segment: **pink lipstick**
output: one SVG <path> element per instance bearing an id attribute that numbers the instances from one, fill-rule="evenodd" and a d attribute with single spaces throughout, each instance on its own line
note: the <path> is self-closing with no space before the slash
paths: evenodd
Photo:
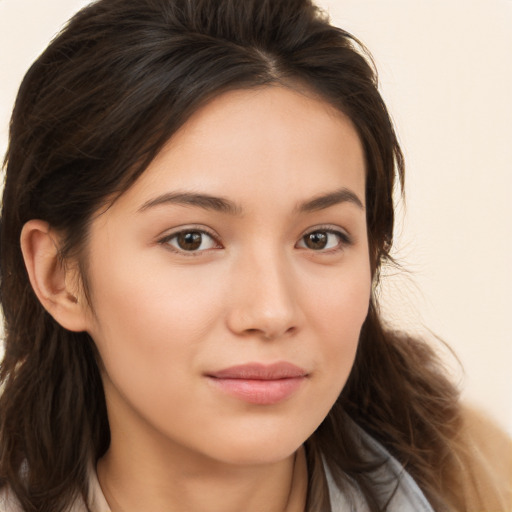
<path id="1" fill-rule="evenodd" d="M 251 404 L 268 405 L 276 404 L 289 398 L 297 391 L 308 375 L 305 370 L 287 362 L 280 362 L 269 365 L 257 363 L 252 363 L 230 367 L 225 369 L 206 374 L 212 384 L 221 391 Z"/>

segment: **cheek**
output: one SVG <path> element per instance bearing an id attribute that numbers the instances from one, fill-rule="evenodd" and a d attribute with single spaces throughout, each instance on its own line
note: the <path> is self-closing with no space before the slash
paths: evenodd
<path id="1" fill-rule="evenodd" d="M 341 339 L 354 339 L 354 334 L 359 331 L 368 313 L 371 291 L 371 275 L 369 266 L 366 262 L 366 258 L 353 258 L 355 264 L 348 265 L 334 273 L 327 274 L 314 286 L 309 286 L 307 292 L 304 296 L 309 303 L 303 308 L 309 312 L 316 328 L 328 334 L 328 338 L 335 336 Z"/>
<path id="2" fill-rule="evenodd" d="M 165 265 L 135 263 L 118 258 L 115 265 L 106 259 L 91 272 L 92 301 L 97 316 L 90 333 L 96 344 L 107 376 L 118 389 L 138 403 L 144 404 L 156 399 L 166 390 L 178 390 L 187 385 L 187 374 L 195 368 L 206 336 L 218 318 L 219 301 L 212 296 L 215 292 L 206 285 L 201 288 L 201 294 L 184 273 L 174 272 L 172 276 Z"/>
<path id="3" fill-rule="evenodd" d="M 197 285 L 198 278 L 186 272 L 176 272 L 169 268 L 169 264 L 157 264 L 150 260 L 146 264 L 142 261 L 124 263 L 121 257 L 117 264 L 104 264 L 95 274 L 92 288 L 94 293 L 93 302 L 97 317 L 94 327 L 93 338 L 116 340 L 138 340 L 143 350 L 155 348 L 161 343 L 165 348 L 172 340 L 192 341 L 206 331 L 216 316 L 215 288 L 208 286 L 211 280 L 200 280 L 202 284 L 200 289 Z"/>
<path id="4" fill-rule="evenodd" d="M 142 275 L 131 274 L 119 267 L 111 269 L 107 286 L 102 286 L 95 275 L 96 290 L 94 306 L 98 316 L 92 336 L 96 344 L 103 364 L 105 389 L 110 421 L 115 422 L 129 420 L 138 426 L 138 420 L 133 420 L 141 415 L 160 431 L 164 431 L 178 421 L 177 411 L 190 411 L 190 402 L 198 396 L 197 381 L 191 378 L 197 371 L 199 356 L 204 348 L 205 333 L 209 332 L 218 315 L 215 310 L 217 302 L 208 293 L 198 294 L 193 293 L 194 288 L 176 278 L 170 279 L 147 272 Z M 202 425 L 202 416 L 187 419 L 187 424 Z M 119 427 L 125 429 L 126 425 Z"/>
<path id="5" fill-rule="evenodd" d="M 358 267 L 353 267 L 350 272 L 340 273 L 339 279 L 332 280 L 323 287 L 322 293 L 311 291 L 309 297 L 312 314 L 311 324 L 317 334 L 316 339 L 318 344 L 316 352 L 319 358 L 318 367 L 324 383 L 320 392 L 325 392 L 325 396 L 333 403 L 343 388 L 352 368 L 357 350 L 361 329 L 368 313 L 371 290 L 371 278 L 369 266 L 362 265 Z"/>

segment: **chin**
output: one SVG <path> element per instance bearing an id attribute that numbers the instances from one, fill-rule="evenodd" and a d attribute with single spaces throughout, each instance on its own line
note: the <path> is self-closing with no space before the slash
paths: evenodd
<path id="1" fill-rule="evenodd" d="M 245 466 L 276 463 L 285 459 L 294 454 L 312 433 L 315 429 L 279 428 L 264 428 L 260 424 L 260 428 L 244 429 L 238 432 L 231 432 L 221 438 L 214 436 L 208 444 L 207 449 L 212 458 L 233 465 L 245 465 Z"/>

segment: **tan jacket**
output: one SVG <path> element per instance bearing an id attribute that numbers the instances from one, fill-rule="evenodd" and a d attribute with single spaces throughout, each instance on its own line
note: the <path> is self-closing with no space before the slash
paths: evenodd
<path id="1" fill-rule="evenodd" d="M 462 491 L 454 503 L 454 509 L 458 512 L 512 512 L 512 439 L 508 436 L 481 412 L 473 408 L 465 407 L 464 412 L 464 423 L 460 438 L 459 456 L 460 474 L 456 476 L 462 478 L 463 486 Z"/>

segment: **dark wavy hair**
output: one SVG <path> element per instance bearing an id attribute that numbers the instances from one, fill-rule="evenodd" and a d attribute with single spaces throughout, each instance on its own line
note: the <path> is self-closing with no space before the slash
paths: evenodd
<path id="1" fill-rule="evenodd" d="M 11 121 L 1 225 L 1 298 L 5 319 L 5 354 L 0 373 L 0 486 L 9 485 L 25 511 L 62 512 L 79 496 L 88 497 L 88 465 L 107 452 L 110 436 L 104 395 L 94 343 L 87 333 L 67 332 L 46 312 L 31 289 L 19 244 L 21 228 L 29 219 L 42 219 L 64 235 L 61 257 L 81 260 L 92 215 L 104 204 L 128 189 L 172 136 L 198 108 L 224 91 L 278 84 L 285 87 L 301 84 L 350 117 L 363 144 L 366 163 L 366 204 L 371 266 L 375 281 L 383 264 L 390 260 L 394 220 L 393 191 L 404 179 L 403 157 L 387 110 L 379 93 L 376 73 L 368 52 L 351 34 L 330 25 L 326 16 L 308 0 L 98 0 L 76 14 L 27 72 L 19 91 Z M 318 475 L 322 455 L 339 482 L 348 477 L 358 484 L 373 512 L 386 509 L 373 489 L 371 474 L 354 445 L 347 416 L 380 441 L 407 468 L 437 510 L 445 510 L 458 490 L 446 478 L 454 458 L 451 444 L 459 424 L 458 396 L 427 344 L 384 329 L 374 295 L 362 332 L 354 366 L 345 388 L 324 422 L 306 443 L 309 473 L 308 511 L 324 510 L 328 497 Z"/>

